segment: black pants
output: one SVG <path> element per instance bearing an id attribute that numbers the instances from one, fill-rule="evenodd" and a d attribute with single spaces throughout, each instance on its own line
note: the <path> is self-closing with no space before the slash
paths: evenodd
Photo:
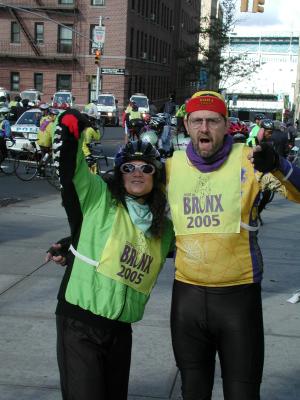
<path id="1" fill-rule="evenodd" d="M 214 381 L 215 361 L 216 353 L 218 353 L 222 372 L 224 400 L 259 400 L 264 357 L 264 340 L 261 295 L 261 289 L 259 284 L 242 285 L 223 288 L 210 288 L 191 285 L 175 281 L 173 289 L 171 320 L 172 341 L 176 362 L 181 374 L 182 382 L 182 394 L 184 400 L 210 400 Z"/>
<path id="2" fill-rule="evenodd" d="M 101 329 L 89 326 L 79 321 L 61 316 L 57 316 L 57 354 L 63 400 L 125 400 L 127 399 L 131 352 L 132 337 L 130 324 L 123 329 L 109 328 L 105 327 Z"/>
<path id="3" fill-rule="evenodd" d="M 7 154 L 7 149 L 5 140 L 1 135 L 0 137 L 0 161 L 3 161 L 4 158 L 6 158 L 8 153 Z"/>

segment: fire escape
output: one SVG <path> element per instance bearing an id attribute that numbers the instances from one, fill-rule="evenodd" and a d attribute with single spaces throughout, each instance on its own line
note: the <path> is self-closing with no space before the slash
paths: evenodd
<path id="1" fill-rule="evenodd" d="M 25 10 L 32 11 L 39 14 L 44 14 L 55 19 L 58 14 L 59 16 L 59 22 L 61 21 L 65 24 L 63 17 L 67 17 L 67 20 L 72 19 L 71 25 L 76 24 L 79 10 L 78 5 L 78 0 L 71 1 L 66 4 L 62 4 L 57 0 L 30 0 L 22 1 L 23 4 L 20 5 L 20 0 L 10 0 L 9 4 L 17 8 L 13 8 L 5 5 L 0 5 L 0 15 L 2 10 L 8 10 L 13 20 L 17 21 L 26 40 L 18 44 L 12 43 L 8 40 L 6 42 L 0 41 L 0 58 L 20 59 L 25 58 L 33 61 L 60 62 L 77 61 L 75 43 L 72 43 L 72 51 L 63 52 L 58 49 L 58 44 L 55 37 L 55 42 L 51 43 L 48 37 L 44 44 L 37 42 L 27 25 L 23 17 L 23 16 L 27 14 Z M 34 15 L 33 19 L 36 20 L 36 16 Z"/>

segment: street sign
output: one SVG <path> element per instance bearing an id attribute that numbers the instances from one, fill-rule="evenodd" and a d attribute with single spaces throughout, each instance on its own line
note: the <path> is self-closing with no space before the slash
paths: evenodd
<path id="1" fill-rule="evenodd" d="M 118 75 L 125 75 L 125 69 L 121 68 L 101 68 L 101 74 Z"/>
<path id="2" fill-rule="evenodd" d="M 93 39 L 93 43 L 92 47 L 95 48 L 101 48 L 104 46 L 105 38 L 105 26 L 95 26 L 94 30 Z"/>

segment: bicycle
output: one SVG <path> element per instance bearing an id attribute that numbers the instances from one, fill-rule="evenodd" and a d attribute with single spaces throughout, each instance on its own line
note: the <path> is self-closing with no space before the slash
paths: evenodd
<path id="1" fill-rule="evenodd" d="M 6 175 L 10 175 L 14 173 L 15 171 L 16 165 L 15 161 L 14 152 L 9 148 L 14 145 L 15 141 L 12 139 L 8 138 L 4 138 L 4 144 L 6 147 L 6 155 L 4 155 L 0 147 L 0 171 L 4 173 Z M 7 147 L 7 142 L 8 142 L 12 143 Z"/>
<path id="2" fill-rule="evenodd" d="M 60 189 L 60 184 L 58 176 L 54 164 L 51 153 L 46 153 L 42 157 L 42 152 L 38 149 L 35 142 L 33 141 L 21 152 L 16 159 L 16 163 L 15 174 L 20 180 L 24 181 L 28 181 L 32 180 L 36 177 L 43 179 L 45 179 L 53 186 L 58 190 Z"/>
<path id="3" fill-rule="evenodd" d="M 108 167 L 108 159 L 106 155 L 104 153 L 103 148 L 101 144 L 101 142 L 90 142 L 92 143 L 88 144 L 88 148 L 90 149 L 91 153 L 87 158 L 86 156 L 86 160 L 91 171 L 92 172 L 101 175 L 101 160 L 105 160 L 106 167 Z"/>

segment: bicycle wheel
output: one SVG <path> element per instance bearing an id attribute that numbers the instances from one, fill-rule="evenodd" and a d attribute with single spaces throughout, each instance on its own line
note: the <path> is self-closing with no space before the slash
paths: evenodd
<path id="1" fill-rule="evenodd" d="M 50 157 L 47 161 L 47 162 L 44 168 L 45 168 L 45 176 L 49 184 L 55 188 L 55 189 L 60 190 L 61 186 L 60 183 L 59 178 L 56 172 L 56 168 L 54 166 L 52 158 Z"/>
<path id="2" fill-rule="evenodd" d="M 20 179 L 24 181 L 29 181 L 33 179 L 36 175 L 38 171 L 38 161 L 36 158 L 36 153 L 28 152 L 20 154 L 17 158 L 17 162 L 15 172 L 16 176 Z"/>
<path id="3" fill-rule="evenodd" d="M 14 173 L 17 165 L 16 159 L 11 156 L 13 155 L 9 152 L 8 151 L 8 156 L 3 160 L 1 161 L 0 166 L 1 171 L 5 174 L 10 175 Z"/>

